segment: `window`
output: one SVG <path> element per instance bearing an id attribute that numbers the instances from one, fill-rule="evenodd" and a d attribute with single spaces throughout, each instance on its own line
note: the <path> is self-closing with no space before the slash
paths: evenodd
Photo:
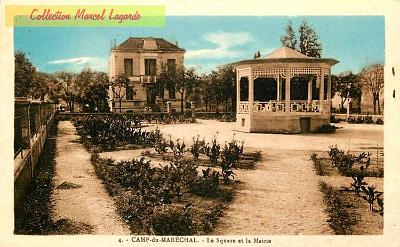
<path id="1" fill-rule="evenodd" d="M 168 71 L 174 71 L 176 68 L 176 60 L 174 59 L 167 59 L 167 67 Z"/>
<path id="2" fill-rule="evenodd" d="M 124 59 L 124 72 L 126 77 L 134 76 L 133 75 L 133 59 Z"/>
<path id="3" fill-rule="evenodd" d="M 133 100 L 133 93 L 134 95 L 133 90 L 133 86 L 127 86 L 126 91 L 126 100 Z"/>
<path id="4" fill-rule="evenodd" d="M 168 90 L 169 94 L 169 99 L 176 99 L 176 94 L 174 89 L 170 89 Z"/>
<path id="5" fill-rule="evenodd" d="M 156 75 L 156 59 L 145 59 L 145 75 Z"/>

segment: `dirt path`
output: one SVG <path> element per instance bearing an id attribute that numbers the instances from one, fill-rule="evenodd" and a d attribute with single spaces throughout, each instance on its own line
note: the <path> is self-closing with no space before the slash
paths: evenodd
<path id="1" fill-rule="evenodd" d="M 263 150 L 263 155 L 269 157 L 261 163 L 256 170 L 237 170 L 238 178 L 244 182 L 244 188 L 239 190 L 235 200 L 228 208 L 224 215 L 221 222 L 216 230 L 215 234 L 249 234 L 253 235 L 276 234 L 333 234 L 329 226 L 326 222 L 327 218 L 323 210 L 324 206 L 321 194 L 318 189 L 319 180 L 312 169 L 312 164 L 309 160 L 309 155 L 298 151 L 270 150 Z"/>
<path id="2" fill-rule="evenodd" d="M 121 219 L 116 212 L 115 206 L 112 200 L 108 195 L 100 181 L 96 176 L 93 167 L 90 162 L 90 155 L 78 141 L 79 137 L 76 133 L 75 127 L 68 121 L 60 121 L 58 124 L 58 134 L 56 146 L 57 152 L 54 182 L 55 188 L 52 197 L 54 205 L 53 216 L 55 221 L 62 219 L 68 219 L 78 224 L 85 224 L 91 226 L 91 234 L 131 234 L 129 227 Z"/>

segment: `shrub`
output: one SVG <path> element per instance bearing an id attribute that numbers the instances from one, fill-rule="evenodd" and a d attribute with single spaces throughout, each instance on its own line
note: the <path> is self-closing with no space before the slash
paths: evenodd
<path id="1" fill-rule="evenodd" d="M 318 132 L 321 133 L 335 133 L 336 131 L 336 127 L 332 125 L 328 124 L 327 125 L 323 125 L 319 128 Z"/>
<path id="2" fill-rule="evenodd" d="M 330 156 L 332 166 L 336 167 L 339 171 L 340 174 L 347 176 L 355 176 L 359 175 L 364 174 L 366 170 L 370 164 L 370 159 L 371 153 L 367 153 L 363 152 L 357 156 L 354 155 L 349 153 L 345 153 L 343 150 L 339 150 L 336 146 L 331 146 L 329 151 L 328 152 L 329 158 Z M 353 167 L 356 163 L 361 165 L 360 172 L 354 171 Z"/>
<path id="3" fill-rule="evenodd" d="M 217 164 L 219 156 L 220 156 L 221 150 L 220 144 L 217 143 L 216 136 L 214 136 L 212 140 L 211 145 L 208 142 L 207 144 L 204 150 L 205 150 L 205 153 L 209 158 L 212 164 L 215 165 Z"/>
<path id="4" fill-rule="evenodd" d="M 371 153 L 360 153 L 358 156 L 350 154 L 349 153 L 345 154 L 344 151 L 340 150 L 336 147 L 331 147 L 328 153 L 331 158 L 332 164 L 338 168 L 340 173 L 346 176 L 352 177 L 353 181 L 351 185 L 354 189 L 356 195 L 361 197 L 369 203 L 371 211 L 376 211 L 383 215 L 383 200 L 381 197 L 383 194 L 383 192 L 376 191 L 374 187 L 368 185 L 364 180 L 365 176 L 366 178 L 367 170 L 371 163 Z M 374 202 L 377 201 L 380 208 L 379 210 L 374 210 Z M 353 169 L 354 164 L 359 164 L 360 166 L 359 170 Z M 363 192 L 363 194 L 360 193 Z"/>
<path id="5" fill-rule="evenodd" d="M 378 118 L 375 123 L 381 125 L 385 124 L 384 123 L 382 119 L 380 118 Z"/>
<path id="6" fill-rule="evenodd" d="M 174 197 L 176 196 L 179 201 L 183 194 L 187 191 L 197 178 L 197 166 L 193 163 L 187 162 L 175 161 L 160 169 L 158 173 L 157 180 L 162 181 L 162 187 L 172 194 L 169 194 Z"/>
<path id="7" fill-rule="evenodd" d="M 374 211 L 374 202 L 379 198 L 382 196 L 383 192 L 376 191 L 374 187 L 372 186 L 367 186 L 369 187 L 362 186 L 362 189 L 365 194 L 365 196 L 360 196 L 364 199 L 369 203 L 370 209 L 372 211 Z M 383 201 L 381 201 L 382 203 L 382 214 L 383 212 Z"/>
<path id="8" fill-rule="evenodd" d="M 171 146 L 170 144 L 170 147 L 173 151 L 174 157 L 177 158 L 182 157 L 182 156 L 186 150 L 185 149 L 186 145 L 185 145 L 184 141 L 180 142 L 180 139 L 177 139 L 176 145 Z M 171 140 L 170 143 L 172 143 Z"/>
<path id="9" fill-rule="evenodd" d="M 257 162 L 262 161 L 262 155 L 260 150 L 257 150 L 254 155 L 254 161 Z"/>
<path id="10" fill-rule="evenodd" d="M 163 154 L 167 151 L 167 147 L 169 147 L 169 143 L 164 139 L 166 138 L 159 138 L 155 143 L 154 147 L 157 153 L 162 155 Z"/>
<path id="11" fill-rule="evenodd" d="M 193 143 L 190 149 L 190 151 L 192 154 L 195 160 L 197 160 L 198 159 L 200 155 L 203 151 L 205 144 L 204 138 L 201 142 L 199 139 L 200 137 L 198 134 L 195 140 L 195 137 L 191 138 L 193 139 Z"/>
<path id="12" fill-rule="evenodd" d="M 169 205 L 161 205 L 154 208 L 154 211 L 151 222 L 152 228 L 156 235 L 192 235 L 194 230 L 193 223 L 188 212 L 190 205 L 187 205 L 183 208 L 175 206 Z"/>
<path id="13" fill-rule="evenodd" d="M 327 207 L 325 211 L 328 213 L 329 218 L 328 222 L 331 227 L 335 232 L 336 234 L 345 235 L 352 233 L 352 226 L 357 223 L 357 218 L 355 214 L 350 211 L 350 208 L 355 206 L 354 205 L 347 203 L 341 195 L 341 192 L 328 185 L 324 182 L 320 182 L 320 190 L 324 195 L 324 202 L 326 203 Z"/>
<path id="14" fill-rule="evenodd" d="M 203 168 L 202 173 L 203 173 L 202 177 L 199 177 L 191 184 L 190 189 L 191 193 L 201 196 L 206 197 L 211 197 L 215 196 L 218 190 L 219 182 L 219 176 L 220 176 L 219 172 L 215 171 L 214 172 L 211 168 L 207 168 L 205 171 Z"/>
<path id="15" fill-rule="evenodd" d="M 330 123 L 338 123 L 341 121 L 338 119 L 336 119 L 335 115 L 331 115 L 330 118 Z"/>
<path id="16" fill-rule="evenodd" d="M 331 159 L 331 164 L 338 169 L 340 174 L 345 175 L 349 175 L 353 165 L 354 165 L 355 161 L 355 160 L 351 154 L 345 154 L 343 150 L 339 150 L 336 145 L 335 147 L 330 147 L 330 149 L 328 152 L 328 154 Z"/>
<path id="17" fill-rule="evenodd" d="M 105 117 L 94 116 L 82 117 L 75 120 L 75 124 L 79 130 L 79 133 L 86 139 L 90 140 L 91 144 L 98 145 L 103 150 L 114 150 L 118 146 L 128 144 L 133 144 L 146 147 L 153 146 L 156 141 L 161 137 L 160 130 L 150 131 L 143 131 L 141 128 L 141 123 L 137 116 L 129 115 L 112 115 Z"/>
<path id="18" fill-rule="evenodd" d="M 324 174 L 323 169 L 323 165 L 320 159 L 317 154 L 313 153 L 310 158 L 311 161 L 312 159 L 314 166 L 315 170 L 317 175 L 323 176 Z"/>
<path id="19" fill-rule="evenodd" d="M 237 141 L 233 138 L 229 143 L 225 143 L 225 145 L 222 151 L 221 152 L 221 161 L 220 165 L 221 169 L 221 173 L 225 184 L 228 184 L 230 180 L 230 177 L 234 178 L 234 175 L 233 168 L 239 160 L 243 154 L 243 141 L 240 146 Z"/>
<path id="20" fill-rule="evenodd" d="M 204 232 L 208 233 L 213 231 L 215 225 L 216 225 L 218 218 L 222 215 L 224 207 L 223 206 L 220 202 L 216 207 L 212 208 L 211 211 L 206 214 L 202 221 L 203 229 Z"/>

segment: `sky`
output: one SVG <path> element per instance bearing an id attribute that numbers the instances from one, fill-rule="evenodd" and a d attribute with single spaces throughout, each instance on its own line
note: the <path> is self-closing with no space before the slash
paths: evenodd
<path id="1" fill-rule="evenodd" d="M 31 61 L 40 71 L 50 73 L 63 70 L 78 72 L 87 67 L 95 70 L 108 72 L 108 57 L 112 39 L 116 39 L 117 45 L 130 37 L 160 37 L 172 42 L 178 41 L 178 46 L 185 49 L 185 67 L 195 67 L 199 73 L 206 73 L 215 70 L 217 66 L 247 59 L 252 59 L 255 52 L 260 51 L 262 58 L 280 46 L 280 36 L 284 34 L 287 23 L 291 19 L 298 39 L 298 28 L 302 21 L 306 20 L 315 30 L 318 35 L 323 47 L 322 57 L 333 58 L 340 62 L 331 69 L 334 74 L 347 71 L 359 72 L 363 66 L 373 63 L 384 63 L 385 39 L 385 25 L 383 16 L 168 16 L 166 20 L 166 27 L 59 27 L 14 27 L 14 45 L 15 51 L 21 51 L 27 54 Z"/>

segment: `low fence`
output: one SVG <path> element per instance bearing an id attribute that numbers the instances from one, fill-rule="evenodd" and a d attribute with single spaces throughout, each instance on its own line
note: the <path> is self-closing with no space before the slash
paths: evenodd
<path id="1" fill-rule="evenodd" d="M 14 201 L 16 206 L 24 196 L 28 187 L 30 181 L 34 174 L 34 170 L 44 146 L 54 115 L 56 109 L 54 103 L 29 100 L 25 98 L 15 98 L 14 119 Z"/>

